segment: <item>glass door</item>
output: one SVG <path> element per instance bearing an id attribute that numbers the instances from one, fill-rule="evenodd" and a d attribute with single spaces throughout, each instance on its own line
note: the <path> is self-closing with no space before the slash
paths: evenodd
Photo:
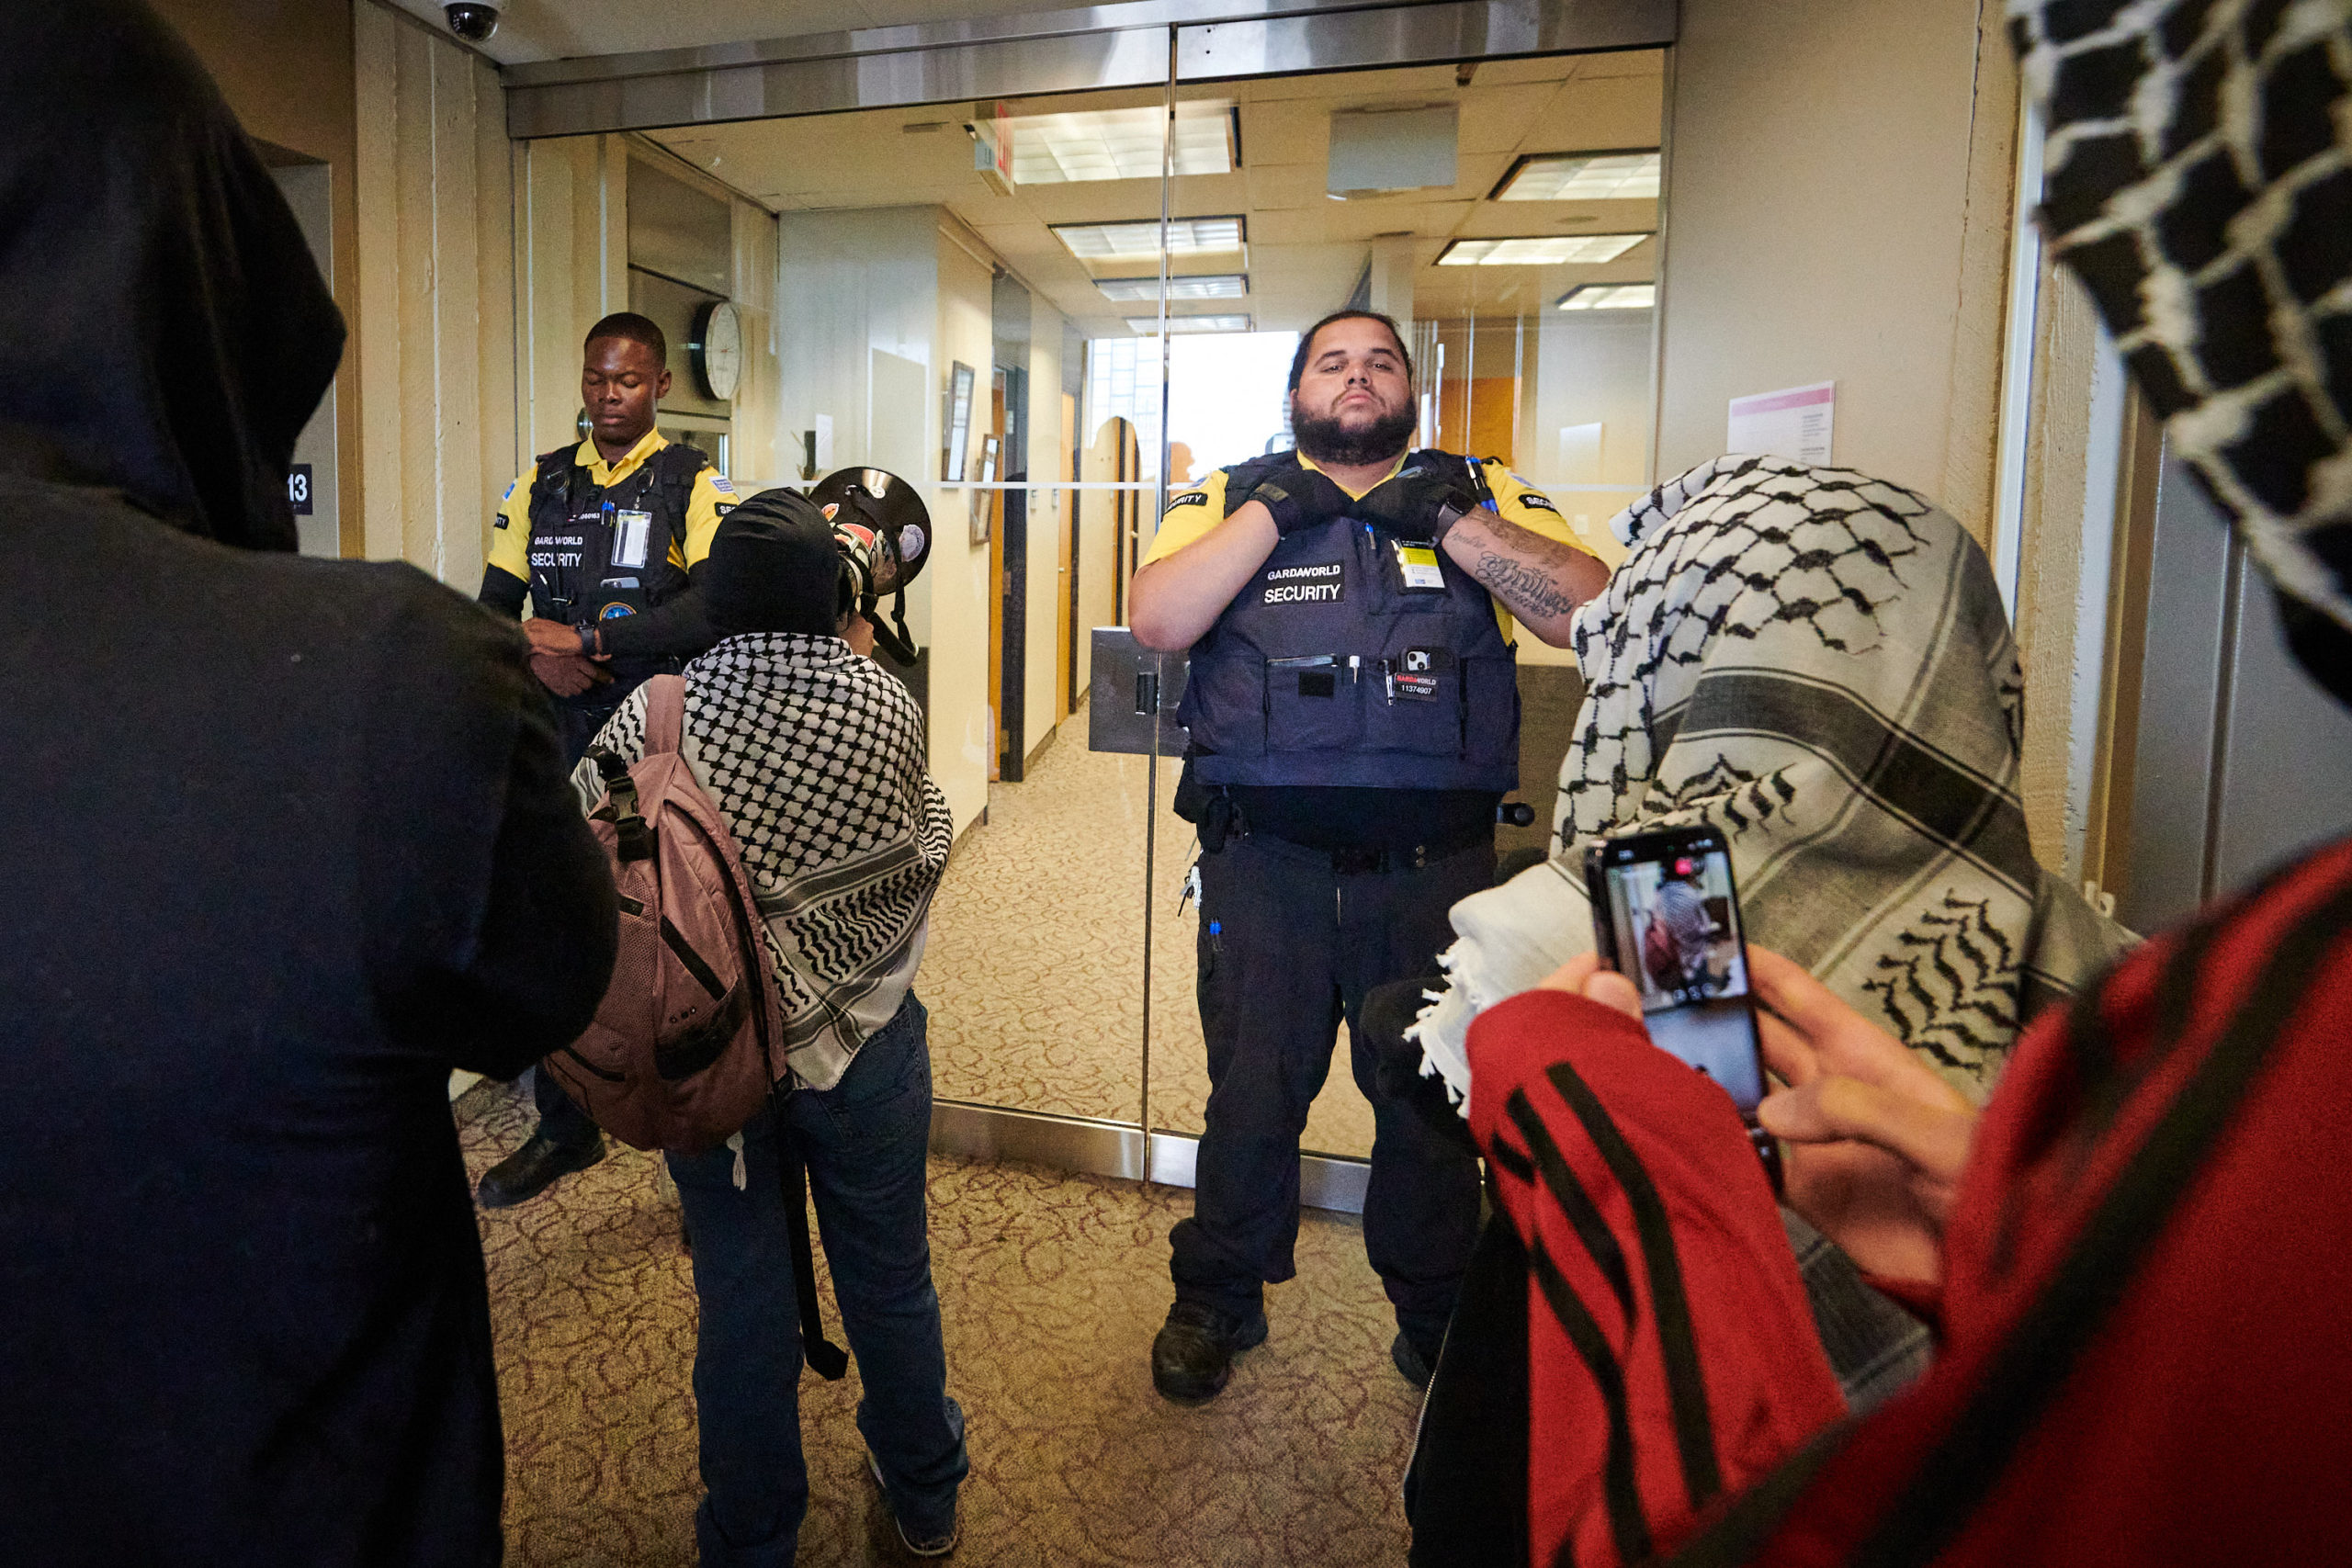
<path id="1" fill-rule="evenodd" d="M 1641 51 L 1184 85 L 1176 94 L 1178 130 L 1228 115 L 1240 156 L 1231 171 L 1178 169 L 1170 194 L 1164 316 L 1137 312 L 1126 324 L 1139 341 L 1104 350 L 1148 365 L 1165 343 L 1167 492 L 1296 442 L 1287 377 L 1302 332 L 1342 307 L 1376 310 L 1396 320 L 1415 368 L 1418 427 L 1408 444 L 1489 458 L 1549 495 L 1577 536 L 1613 562 L 1608 518 L 1647 486 L 1663 92 L 1663 51 Z M 1173 781 L 1163 780 L 1153 834 L 1149 1112 L 1170 1176 L 1189 1165 L 1181 1141 L 1199 1136 L 1209 1087 L 1194 983 L 1204 937 L 1183 888 L 1200 852 L 1196 830 L 1172 812 Z M 1498 851 L 1539 855 L 1548 839 L 1554 784 L 1582 691 L 1569 653 L 1518 635 L 1522 724 L 1520 787 L 1510 798 L 1532 808 L 1532 824 L 1498 828 Z M 1373 1111 L 1354 1078 L 1344 1030 L 1306 1126 L 1306 1190 L 1344 1205 L 1372 1146 Z"/>
<path id="2" fill-rule="evenodd" d="M 1610 558 L 1606 519 L 1647 484 L 1663 72 L 1657 49 L 1480 63 L 1253 76 L 678 127 L 644 133 L 649 151 L 723 180 L 774 215 L 772 308 L 746 354 L 773 402 L 735 410 L 732 446 L 778 457 L 738 480 L 807 485 L 841 468 L 876 467 L 909 479 L 926 504 L 936 548 L 907 606 L 921 657 L 900 673 L 927 712 L 931 767 L 958 829 L 921 976 L 946 1144 L 1121 1173 L 1186 1179 L 1209 1089 L 1195 989 L 1200 928 L 1185 892 L 1199 840 L 1173 808 L 1185 739 L 1173 721 L 1185 660 L 1140 649 L 1126 632 L 1134 573 L 1150 556 L 1170 501 L 1216 469 L 1293 445 L 1288 372 L 1299 333 L 1347 305 L 1394 316 L 1416 363 L 1416 444 L 1491 457 L 1551 495 L 1568 525 Z M 1535 825 L 1499 830 L 1500 848 L 1541 851 L 1555 773 L 1580 691 L 1568 655 L 1521 637 L 1521 788 Z M 1370 1111 L 1340 1039 L 1305 1145 L 1357 1174 L 1319 1193 L 1342 1206 L 1371 1145 Z M 624 160 L 560 159 L 536 143 L 532 164 L 577 181 Z"/>

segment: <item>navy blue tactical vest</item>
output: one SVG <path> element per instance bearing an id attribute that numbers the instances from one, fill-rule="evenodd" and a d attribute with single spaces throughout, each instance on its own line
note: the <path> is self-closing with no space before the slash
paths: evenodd
<path id="1" fill-rule="evenodd" d="M 1345 517 L 1287 536 L 1194 647 L 1179 718 L 1189 729 L 1197 777 L 1209 785 L 1306 785 L 1510 791 L 1517 786 L 1519 706 L 1513 651 L 1500 632 L 1487 592 L 1439 549 Z M 1228 514 L 1272 466 L 1297 463 L 1285 453 L 1227 469 Z M 1409 454 L 1408 462 L 1461 463 L 1459 457 L 1429 450 Z"/>

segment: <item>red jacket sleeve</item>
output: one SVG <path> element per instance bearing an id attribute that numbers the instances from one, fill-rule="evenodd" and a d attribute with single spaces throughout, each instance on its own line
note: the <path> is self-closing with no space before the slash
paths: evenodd
<path id="1" fill-rule="evenodd" d="M 1578 997 L 1539 990 L 1488 1010 L 1469 1032 L 1472 1129 L 1493 1164 L 1500 1202 L 1529 1254 L 1529 1512 L 1533 1562 L 1597 1565 L 1639 1561 L 1672 1544 L 1713 1501 L 1746 1486 L 1845 1412 L 1769 1186 L 1733 1103 L 1719 1087 L 1653 1045 L 1634 1021 Z"/>

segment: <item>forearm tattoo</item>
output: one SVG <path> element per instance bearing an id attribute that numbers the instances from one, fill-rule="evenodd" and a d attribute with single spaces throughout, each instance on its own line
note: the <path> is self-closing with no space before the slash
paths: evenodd
<path id="1" fill-rule="evenodd" d="M 1571 612 L 1579 602 L 1556 584 L 1549 573 L 1497 551 L 1483 554 L 1472 568 L 1472 576 L 1504 602 L 1507 607 L 1521 616 L 1548 620 Z"/>
<path id="2" fill-rule="evenodd" d="M 1472 576 L 1522 618 L 1551 620 L 1572 612 L 1583 598 L 1565 584 L 1580 554 L 1571 547 L 1497 517 L 1480 519 L 1487 536 L 1470 570 Z"/>

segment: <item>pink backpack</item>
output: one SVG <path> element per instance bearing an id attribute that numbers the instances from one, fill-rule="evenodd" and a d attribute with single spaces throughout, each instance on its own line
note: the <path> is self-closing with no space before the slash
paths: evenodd
<path id="1" fill-rule="evenodd" d="M 634 1147 L 697 1153 L 728 1140 L 759 1111 L 778 1074 L 783 1007 L 762 939 L 753 891 L 728 825 L 681 756 L 684 682 L 675 674 L 648 681 L 645 756 L 625 771 L 615 754 L 591 749 L 607 793 L 589 820 L 609 858 L 619 899 L 619 949 L 608 988 L 592 1023 L 578 1040 L 548 1057 L 543 1065 L 600 1126 Z"/>

